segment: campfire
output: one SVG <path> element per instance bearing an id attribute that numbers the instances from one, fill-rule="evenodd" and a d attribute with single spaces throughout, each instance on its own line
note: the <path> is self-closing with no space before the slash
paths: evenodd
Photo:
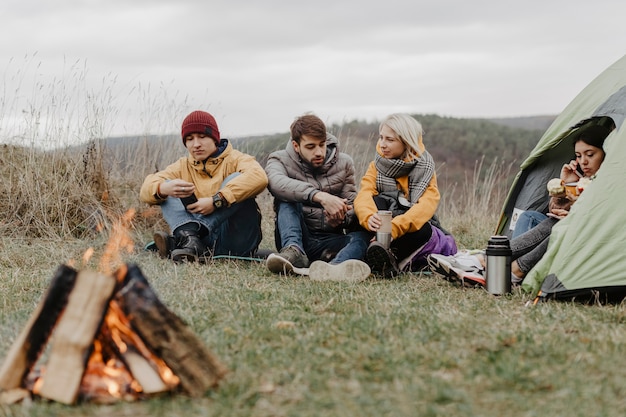
<path id="1" fill-rule="evenodd" d="M 168 392 L 180 392 L 192 396 L 200 396 L 216 386 L 226 373 L 226 368 L 203 344 L 186 324 L 160 301 L 137 265 L 123 264 L 112 273 L 76 269 L 68 265 L 61 265 L 57 270 L 47 290 L 23 330 L 10 349 L 0 369 L 0 403 L 13 403 L 32 396 L 40 397 L 68 404 L 84 401 L 107 403 L 122 400 L 136 400 Z M 116 253 L 122 240 L 119 236 L 111 240 L 105 254 Z"/>

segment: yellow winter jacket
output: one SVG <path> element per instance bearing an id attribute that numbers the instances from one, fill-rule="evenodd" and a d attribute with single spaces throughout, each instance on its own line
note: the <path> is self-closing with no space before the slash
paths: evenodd
<path id="1" fill-rule="evenodd" d="M 212 197 L 219 191 L 228 205 L 243 201 L 259 194 L 267 187 L 268 181 L 265 171 L 253 156 L 241 152 L 233 148 L 229 142 L 226 148 L 218 157 L 211 157 L 204 161 L 197 161 L 190 156 L 184 157 L 170 165 L 165 170 L 146 176 L 140 191 L 140 200 L 149 204 L 158 204 L 165 201 L 157 195 L 158 185 L 166 180 L 179 179 L 194 183 L 196 189 L 195 193 L 198 198 Z M 230 180 L 220 191 L 220 186 L 226 177 L 235 172 L 242 174 Z"/>
<path id="2" fill-rule="evenodd" d="M 428 186 L 416 204 L 414 204 L 405 214 L 396 216 L 392 220 L 392 238 L 397 239 L 405 234 L 418 231 L 432 218 L 436 211 L 440 200 L 440 195 L 437 185 L 436 175 L 434 174 L 428 185 Z M 354 202 L 354 209 L 360 224 L 368 231 L 368 219 L 378 211 L 375 203 L 373 197 L 379 194 L 376 187 L 377 170 L 375 166 L 375 162 L 371 162 L 365 174 L 361 180 L 360 189 Z M 408 200 L 409 192 L 408 186 L 409 180 L 407 175 L 396 179 L 397 186 Z M 377 145 L 377 152 L 380 152 Z"/>

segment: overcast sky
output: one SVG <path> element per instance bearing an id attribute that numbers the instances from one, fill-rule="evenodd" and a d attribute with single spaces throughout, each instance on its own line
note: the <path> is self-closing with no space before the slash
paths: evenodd
<path id="1" fill-rule="evenodd" d="M 278 0 L 3 0 L 0 4 L 0 63 L 3 69 L 0 109 L 6 134 L 8 119 L 16 123 L 35 107 L 45 107 L 46 117 L 69 120 L 85 112 L 103 121 L 105 133 L 124 134 L 177 132 L 183 117 L 191 110 L 202 109 L 214 113 L 223 136 L 239 137 L 244 135 L 286 132 L 294 117 L 311 111 L 329 123 L 353 120 L 378 120 L 391 112 L 430 113 L 455 117 L 500 117 L 557 114 L 594 78 L 626 53 L 626 0 L 596 0 L 589 2 L 562 0 L 385 1 L 351 0 L 282 1 Z"/>

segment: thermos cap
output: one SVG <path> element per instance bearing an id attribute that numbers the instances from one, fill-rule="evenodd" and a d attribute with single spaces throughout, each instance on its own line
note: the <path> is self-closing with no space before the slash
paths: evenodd
<path id="1" fill-rule="evenodd" d="M 509 248 L 510 246 L 509 240 L 507 236 L 495 235 L 496 236 L 491 236 L 488 242 L 488 247 L 502 247 Z"/>

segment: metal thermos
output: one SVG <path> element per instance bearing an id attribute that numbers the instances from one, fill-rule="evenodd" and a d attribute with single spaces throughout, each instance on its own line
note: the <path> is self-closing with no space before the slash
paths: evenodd
<path id="1" fill-rule="evenodd" d="M 511 264 L 512 252 L 509 241 L 508 236 L 493 236 L 489 239 L 486 251 L 486 267 L 485 271 L 486 277 L 486 288 L 489 293 L 496 295 L 506 294 L 511 292 Z"/>

